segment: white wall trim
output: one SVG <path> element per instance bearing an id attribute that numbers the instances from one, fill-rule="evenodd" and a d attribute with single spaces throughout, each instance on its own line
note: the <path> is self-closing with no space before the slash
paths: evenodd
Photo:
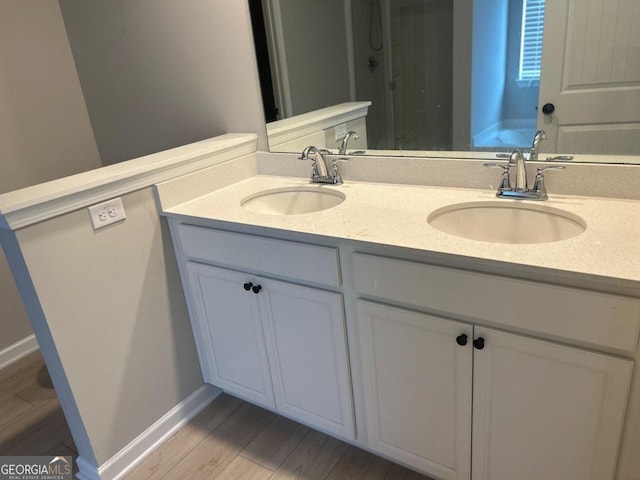
<path id="1" fill-rule="evenodd" d="M 0 369 L 5 367 L 39 348 L 35 335 L 32 334 L 7 347 L 0 352 Z"/>
<path id="2" fill-rule="evenodd" d="M 257 150 L 257 134 L 227 134 L 176 148 L 115 164 L 0 195 L 0 228 L 15 230 L 105 200 L 137 190 L 220 163 L 253 153 Z"/>
<path id="3" fill-rule="evenodd" d="M 367 101 L 364 102 L 347 102 L 291 117 L 267 124 L 267 133 L 269 144 L 271 148 L 285 142 L 342 124 L 352 120 L 366 116 L 371 102 Z"/>
<path id="4" fill-rule="evenodd" d="M 208 384 L 205 384 L 177 405 L 130 443 L 102 465 L 98 467 L 81 457 L 77 459 L 79 470 L 77 477 L 81 480 L 118 480 L 124 478 L 129 473 L 149 455 L 178 430 L 210 404 L 222 391 L 218 388 Z"/>
<path id="5" fill-rule="evenodd" d="M 349 75 L 350 101 L 356 101 L 357 96 L 356 81 L 356 69 L 355 64 L 354 39 L 352 7 L 352 0 L 344 0 L 343 8 L 344 7 L 346 40 L 347 62 Z"/>
<path id="6" fill-rule="evenodd" d="M 281 114 L 285 118 L 292 116 L 292 101 L 287 62 L 286 47 L 284 37 L 284 30 L 281 11 L 280 0 L 270 0 L 263 3 L 266 28 L 268 33 L 269 52 L 271 57 L 272 75 L 276 94 Z"/>

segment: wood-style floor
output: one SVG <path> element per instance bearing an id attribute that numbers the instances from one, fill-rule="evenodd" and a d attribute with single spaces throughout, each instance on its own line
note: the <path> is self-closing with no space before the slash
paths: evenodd
<path id="1" fill-rule="evenodd" d="M 127 480 L 197 480 L 280 480 L 287 479 L 312 480 L 431 480 L 426 477 L 297 423 L 230 396 L 222 394 L 207 408 L 170 438 L 127 476 Z M 71 455 L 77 458 L 77 452 L 39 352 L 35 352 L 0 371 L 0 455 Z"/>
<path id="2" fill-rule="evenodd" d="M 0 370 L 0 456 L 9 455 L 70 455 L 77 458 L 77 451 L 40 352 L 36 351 Z"/>

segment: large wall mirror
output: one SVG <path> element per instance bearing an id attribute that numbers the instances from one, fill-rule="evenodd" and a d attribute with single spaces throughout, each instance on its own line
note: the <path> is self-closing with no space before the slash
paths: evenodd
<path id="1" fill-rule="evenodd" d="M 367 107 L 359 125 L 366 133 L 366 147 L 359 151 L 366 154 L 441 156 L 453 150 L 456 156 L 495 158 L 495 153 L 530 148 L 535 131 L 545 130 L 547 138 L 540 151 L 574 156 L 575 161 L 638 162 L 640 153 L 640 0 L 547 0 L 478 0 L 250 0 L 268 131 L 291 124 L 295 118 L 309 119 L 346 104 Z M 275 145 L 270 136 L 271 151 L 298 151 L 291 142 Z M 336 142 L 346 129 L 342 124 L 335 131 Z"/>

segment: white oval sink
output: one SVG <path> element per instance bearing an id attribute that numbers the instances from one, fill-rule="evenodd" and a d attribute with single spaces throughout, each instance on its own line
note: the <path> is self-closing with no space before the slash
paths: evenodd
<path id="1" fill-rule="evenodd" d="M 345 195 L 339 191 L 316 187 L 292 187 L 263 191 L 249 196 L 245 198 L 240 202 L 242 207 L 252 212 L 257 213 L 271 215 L 288 215 L 310 213 L 325 210 L 337 206 L 345 200 Z"/>
<path id="2" fill-rule="evenodd" d="M 557 208 L 534 204 L 516 203 L 480 202 L 474 202 L 451 205 L 434 211 L 427 219 L 428 223 L 435 228 L 449 234 L 468 239 L 487 242 L 511 244 L 527 244 L 553 242 L 563 240 L 574 237 L 584 232 L 587 224 L 578 216 Z"/>

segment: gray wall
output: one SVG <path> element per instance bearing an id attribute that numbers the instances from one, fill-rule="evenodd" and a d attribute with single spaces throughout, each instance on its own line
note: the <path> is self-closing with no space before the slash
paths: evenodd
<path id="1" fill-rule="evenodd" d="M 112 457 L 172 408 L 203 384 L 187 312 L 166 222 L 158 216 L 151 187 L 122 196 L 127 217 L 125 221 L 94 233 L 85 208 L 18 230 L 16 234 L 37 298 L 35 312 L 40 308 L 47 322 L 38 331 L 49 331 L 55 346 L 55 353 L 42 347 L 47 363 L 59 356 L 66 382 L 51 373 L 57 388 L 69 389 L 91 445 L 91 452 L 79 451 L 84 458 L 95 458 L 99 466 Z M 68 398 L 61 389 L 61 400 Z"/>
<path id="2" fill-rule="evenodd" d="M 344 102 L 350 101 L 350 89 L 347 53 L 346 31 L 343 0 L 324 0 L 317 2 L 294 0 L 280 0 L 282 15 L 283 35 L 286 46 L 286 60 L 292 105 L 292 115 L 296 115 Z"/>
<path id="3" fill-rule="evenodd" d="M 418 150 L 450 150 L 452 146 L 452 126 L 453 34 L 453 8 L 450 0 L 428 0 L 430 1 L 399 3 L 391 8 L 391 36 L 393 48 L 393 59 L 392 78 L 395 83 L 393 94 L 394 102 L 393 114 L 394 118 L 394 147 L 399 149 Z"/>
<path id="4" fill-rule="evenodd" d="M 385 94 L 387 87 L 387 83 L 385 79 L 385 49 L 381 47 L 383 42 L 382 27 L 378 20 L 378 7 L 382 8 L 382 4 L 368 0 L 352 0 L 352 14 L 356 86 L 356 101 L 372 101 L 366 119 L 368 142 L 368 148 L 375 149 L 388 149 L 392 141 L 388 136 L 387 125 L 390 119 L 387 107 Z M 378 64 L 373 68 L 369 69 L 369 61 L 371 57 Z M 371 25 L 371 15 L 373 15 L 373 25 Z M 372 12 L 372 6 L 376 9 Z"/>
<path id="5" fill-rule="evenodd" d="M 8 348 L 32 334 L 32 331 L 18 291 L 8 266 L 4 252 L 0 250 L 0 300 L 2 307 L 2 313 L 0 313 L 0 351 Z"/>
<path id="6" fill-rule="evenodd" d="M 100 160 L 67 38 L 58 2 L 35 0 L 0 0 L 0 143 L 2 150 L 0 157 L 0 194 L 53 179 L 100 167 Z M 0 351 L 29 336 L 31 329 L 23 306 L 3 253 L 0 252 L 0 304 L 3 310 L 0 314 Z"/>
<path id="7" fill-rule="evenodd" d="M 453 72 L 452 91 L 453 99 L 452 126 L 453 150 L 468 150 L 470 145 L 471 109 L 472 40 L 473 26 L 473 0 L 455 0 L 453 7 Z"/>
<path id="8" fill-rule="evenodd" d="M 258 149 L 268 149 L 247 2 L 223 0 L 191 0 L 187 2 L 146 0 L 113 0 L 107 1 L 59 0 L 103 164 L 110 164 L 225 133 L 259 133 Z"/>
<path id="9" fill-rule="evenodd" d="M 474 14 L 473 27 L 472 89 L 471 132 L 472 137 L 478 134 L 502 120 L 502 109 L 505 79 L 507 43 L 508 8 L 507 2 L 496 2 L 492 0 L 475 0 L 473 10 Z"/>

